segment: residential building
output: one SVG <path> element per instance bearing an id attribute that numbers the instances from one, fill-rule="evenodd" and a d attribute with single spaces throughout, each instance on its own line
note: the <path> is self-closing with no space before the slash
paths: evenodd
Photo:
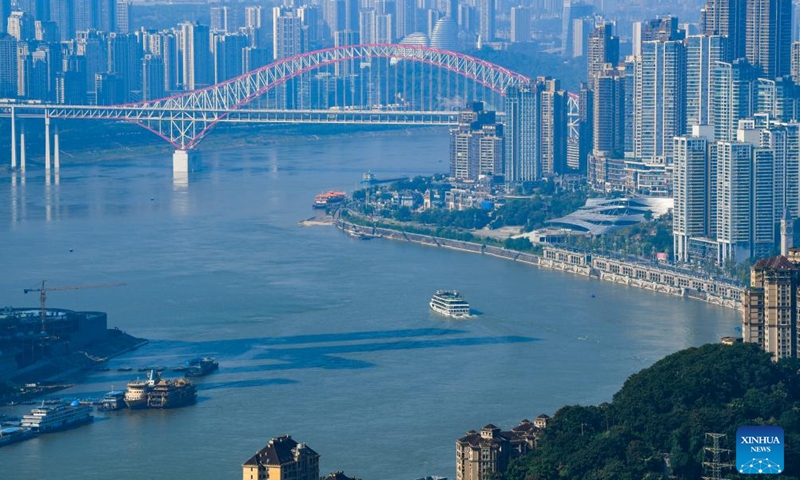
<path id="1" fill-rule="evenodd" d="M 705 35 L 726 37 L 728 39 L 726 47 L 727 52 L 726 57 L 730 60 L 746 57 L 746 46 L 747 6 L 748 0 L 707 0 L 705 7 L 701 12 L 701 29 Z"/>
<path id="2" fill-rule="evenodd" d="M 614 22 L 603 21 L 597 23 L 589 36 L 588 42 L 587 75 L 591 86 L 592 77 L 600 74 L 604 69 L 606 64 L 610 64 L 615 68 L 619 60 L 619 38 L 613 35 Z"/>
<path id="3" fill-rule="evenodd" d="M 798 357 L 798 310 L 800 290 L 800 249 L 790 249 L 788 258 L 782 255 L 758 260 L 750 269 L 750 287 L 745 291 L 743 300 L 744 308 L 742 330 L 744 342 L 754 343 L 771 354 L 774 361 Z"/>
<path id="4" fill-rule="evenodd" d="M 709 217 L 708 207 L 709 197 L 708 139 L 700 136 L 683 136 L 674 138 L 673 201 L 674 199 L 673 221 L 674 257 L 677 262 L 690 262 L 689 244 L 692 237 L 704 237 L 708 235 Z"/>
<path id="5" fill-rule="evenodd" d="M 13 36 L 6 34 L 0 34 L 0 98 L 12 98 L 17 96 L 17 41 Z"/>
<path id="6" fill-rule="evenodd" d="M 633 157 L 646 163 L 666 164 L 672 158 L 673 138 L 685 132 L 686 77 L 685 48 L 683 41 L 669 41 L 651 40 L 642 43 L 641 56 L 634 59 L 633 140 Z"/>
<path id="7" fill-rule="evenodd" d="M 513 43 L 522 43 L 531 41 L 531 12 L 530 8 L 520 6 L 511 8 L 511 26 L 510 41 Z"/>
<path id="8" fill-rule="evenodd" d="M 714 102 L 714 83 L 712 79 L 717 62 L 724 62 L 728 60 L 727 53 L 727 38 L 719 35 L 694 35 L 687 37 L 686 43 L 686 117 L 685 132 L 690 132 L 693 125 L 709 125 L 713 124 Z"/>
<path id="9" fill-rule="evenodd" d="M 208 26 L 190 22 L 181 23 L 182 61 L 182 67 L 183 89 L 188 91 L 212 85 L 212 59 L 210 49 L 210 32 Z"/>
<path id="10" fill-rule="evenodd" d="M 484 42 L 490 42 L 495 40 L 495 0 L 477 0 L 477 4 L 479 16 L 479 33 L 480 39 Z"/>
<path id="11" fill-rule="evenodd" d="M 541 428 L 527 420 L 523 420 L 518 426 L 508 431 L 503 431 L 499 428 L 491 424 L 485 426 L 478 432 L 471 430 L 463 437 L 456 440 L 456 480 L 484 480 L 505 471 L 510 461 L 524 455 L 530 450 L 535 447 Z"/>
<path id="12" fill-rule="evenodd" d="M 514 184 L 529 181 L 539 180 L 540 176 L 539 147 L 538 143 L 539 133 L 539 109 L 538 86 L 534 84 L 509 88 L 506 93 L 505 104 L 505 125 L 504 134 L 505 138 L 504 173 L 506 182 Z"/>
<path id="13" fill-rule="evenodd" d="M 74 8 L 74 0 L 49 0 L 50 9 L 49 12 L 49 20 L 57 23 L 60 34 L 60 38 L 63 42 L 75 37 Z M 86 0 L 78 0 L 79 2 Z"/>
<path id="14" fill-rule="evenodd" d="M 497 122 L 493 111 L 484 111 L 482 102 L 474 102 L 458 115 L 458 125 L 450 130 L 450 177 L 459 180 L 476 180 L 483 176 L 489 176 L 502 175 L 504 162 L 503 125 Z"/>
<path id="15" fill-rule="evenodd" d="M 243 480 L 319 480 L 319 455 L 304 443 L 299 443 L 287 435 L 270 439 L 269 443 L 243 464 Z"/>
<path id="16" fill-rule="evenodd" d="M 792 0 L 746 0 L 746 32 L 745 55 L 749 63 L 755 67 L 760 75 L 772 79 L 790 74 L 792 7 Z"/>
<path id="17" fill-rule="evenodd" d="M 7 27 L 7 18 L 12 14 L 11 5 L 11 0 L 0 0 L 0 36 L 6 33 Z"/>
<path id="18" fill-rule="evenodd" d="M 735 141 L 739 120 L 748 118 L 753 115 L 755 106 L 755 89 L 756 73 L 754 68 L 744 59 L 738 59 L 730 63 L 724 62 L 717 62 L 714 68 L 712 91 L 713 103 L 713 111 L 711 116 L 714 127 L 714 138 L 718 141 Z"/>
<path id="19" fill-rule="evenodd" d="M 739 263 L 751 257 L 752 246 L 751 225 L 753 212 L 751 197 L 754 188 L 752 180 L 753 146 L 746 142 L 717 142 L 715 163 L 716 169 L 716 239 L 719 245 L 718 262 L 721 265 L 731 261 Z"/>

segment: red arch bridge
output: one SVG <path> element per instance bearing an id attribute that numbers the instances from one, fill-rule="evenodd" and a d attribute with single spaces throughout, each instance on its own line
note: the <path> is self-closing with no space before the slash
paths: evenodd
<path id="1" fill-rule="evenodd" d="M 176 148 L 175 169 L 183 169 L 179 164 L 218 122 L 329 123 L 423 125 L 453 125 L 459 110 L 469 98 L 486 101 L 493 109 L 502 110 L 502 97 L 509 88 L 531 84 L 528 77 L 483 60 L 459 53 L 421 46 L 392 44 L 344 46 L 309 52 L 283 59 L 216 85 L 163 98 L 120 105 L 56 105 L 8 101 L 0 104 L 0 116 L 11 117 L 12 139 L 11 167 L 17 167 L 16 118 L 44 118 L 46 138 L 45 151 L 45 168 L 50 169 L 50 122 L 55 119 L 75 119 L 121 121 L 137 124 L 160 136 Z M 577 98 L 571 94 L 570 99 L 570 118 L 577 118 Z M 20 136 L 20 165 L 24 170 L 24 136 Z M 56 132 L 55 158 L 54 167 L 58 168 L 58 137 Z M 319 86 L 314 92 L 311 84 Z"/>

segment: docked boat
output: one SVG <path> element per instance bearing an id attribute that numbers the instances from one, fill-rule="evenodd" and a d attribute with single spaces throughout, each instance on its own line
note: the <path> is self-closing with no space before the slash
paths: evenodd
<path id="1" fill-rule="evenodd" d="M 103 411 L 113 411 L 122 409 L 126 407 L 125 398 L 126 391 L 112 390 L 104 395 L 99 402 L 99 409 Z"/>
<path id="2" fill-rule="evenodd" d="M 148 405 L 148 395 L 160 378 L 153 369 L 151 370 L 147 379 L 143 380 L 137 379 L 128 383 L 126 391 L 124 395 L 124 403 L 131 409 L 137 409 L 146 408 Z"/>
<path id="3" fill-rule="evenodd" d="M 0 447 L 29 439 L 35 436 L 37 434 L 31 428 L 19 427 L 9 427 L 0 429 Z"/>
<path id="4" fill-rule="evenodd" d="M 466 318 L 470 316 L 470 308 L 469 304 L 460 293 L 454 290 L 438 290 L 434 295 L 430 301 L 430 308 L 436 313 L 453 318 Z"/>
<path id="5" fill-rule="evenodd" d="M 44 403 L 39 407 L 33 409 L 30 414 L 23 416 L 20 426 L 25 428 L 29 428 L 36 433 L 47 433 L 62 430 L 91 422 L 93 418 L 91 414 L 93 410 L 91 406 L 82 404 L 76 400 L 67 405 L 47 406 Z"/>
<path id="6" fill-rule="evenodd" d="M 323 209 L 333 205 L 344 201 L 347 195 L 343 192 L 329 191 L 327 192 L 316 195 L 312 207 L 316 209 Z"/>
<path id="7" fill-rule="evenodd" d="M 185 377 L 199 377 L 207 375 L 219 369 L 219 363 L 214 360 L 216 359 L 209 357 L 202 358 L 190 361 L 188 367 L 185 371 Z"/>
<path id="8" fill-rule="evenodd" d="M 196 401 L 196 388 L 193 383 L 183 378 L 173 380 L 161 380 L 156 383 L 148 394 L 147 405 L 148 408 L 172 408 L 179 407 L 191 404 Z"/>

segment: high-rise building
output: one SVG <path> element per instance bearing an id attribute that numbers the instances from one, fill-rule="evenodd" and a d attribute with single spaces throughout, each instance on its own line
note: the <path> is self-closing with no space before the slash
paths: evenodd
<path id="1" fill-rule="evenodd" d="M 115 18 L 114 31 L 125 34 L 131 32 L 130 17 L 131 19 L 131 4 L 129 0 L 116 0 L 115 9 Z"/>
<path id="2" fill-rule="evenodd" d="M 264 7 L 260 6 L 247 6 L 245 9 L 245 30 L 250 40 L 250 47 L 263 48 L 267 46 L 269 37 L 267 22 L 265 17 L 266 11 Z"/>
<path id="3" fill-rule="evenodd" d="M 211 7 L 210 12 L 210 28 L 212 32 L 222 32 L 226 33 L 231 31 L 229 20 L 229 6 L 217 6 L 215 7 Z"/>
<path id="4" fill-rule="evenodd" d="M 22 11 L 31 15 L 36 20 L 48 20 L 50 13 L 48 0 L 17 0 L 16 3 L 18 11 Z"/>
<path id="5" fill-rule="evenodd" d="M 714 138 L 718 141 L 730 141 L 735 140 L 740 119 L 748 118 L 753 115 L 755 103 L 755 71 L 745 59 L 738 59 L 730 63 L 724 62 L 717 62 L 714 68 L 712 91 L 713 112 L 711 112 L 714 128 Z"/>
<path id="6" fill-rule="evenodd" d="M 0 0 L 0 36 L 6 33 L 7 25 L 7 20 L 11 13 L 11 0 Z"/>
<path id="7" fill-rule="evenodd" d="M 164 62 L 162 58 L 152 54 L 145 54 L 142 60 L 142 100 L 145 101 L 163 98 L 165 93 L 164 86 Z"/>
<path id="8" fill-rule="evenodd" d="M 74 4 L 73 0 L 50 0 L 50 13 L 49 20 L 56 22 L 59 29 L 61 40 L 65 41 L 75 37 L 74 8 Z"/>
<path id="9" fill-rule="evenodd" d="M 594 7 L 588 3 L 572 0 L 564 0 L 562 14 L 562 32 L 561 36 L 562 44 L 562 53 L 566 56 L 573 57 L 581 55 L 575 55 L 576 52 L 583 52 L 583 48 L 576 47 L 575 43 L 576 39 L 576 33 L 575 26 L 579 24 L 581 31 L 580 40 L 584 40 L 586 36 L 582 35 L 584 27 L 584 19 L 588 19 L 593 15 Z M 580 20 L 580 22 L 575 21 Z"/>
<path id="10" fill-rule="evenodd" d="M 496 122 L 495 111 L 484 111 L 483 102 L 476 102 L 458 114 L 458 125 L 450 130 L 450 177 L 461 180 L 476 180 L 484 175 L 502 175 L 504 150 L 503 145 L 503 125 Z"/>
<path id="11" fill-rule="evenodd" d="M 696 35 L 687 37 L 686 46 L 686 120 L 685 131 L 690 132 L 693 125 L 709 125 L 713 123 L 714 102 L 713 91 L 714 83 L 712 79 L 716 63 L 727 61 L 727 38 L 719 35 Z"/>
<path id="12" fill-rule="evenodd" d="M 791 49 L 790 70 L 790 74 L 795 84 L 800 84 L 800 41 L 796 41 L 792 43 Z"/>
<path id="13" fill-rule="evenodd" d="M 19 42 L 31 40 L 35 38 L 35 34 L 34 17 L 26 12 L 20 11 L 15 11 L 7 18 L 7 33 L 13 37 Z"/>
<path id="14" fill-rule="evenodd" d="M 621 157 L 624 153 L 625 141 L 625 72 L 624 68 L 615 68 L 610 64 L 606 64 L 605 68 L 592 79 L 593 99 L 593 151 L 593 155 L 605 155 Z"/>
<path id="15" fill-rule="evenodd" d="M 758 260 L 750 269 L 750 286 L 745 292 L 743 298 L 744 309 L 742 329 L 744 342 L 759 344 L 762 349 L 771 354 L 774 361 L 798 357 L 798 343 L 800 339 L 798 333 L 798 305 L 800 305 L 800 268 L 798 264 L 800 252 L 796 249 L 789 249 L 789 257 L 780 256 Z"/>
<path id="16" fill-rule="evenodd" d="M 216 35 L 214 38 L 214 76 L 213 83 L 216 84 L 243 74 L 243 51 L 248 45 L 248 40 L 246 36 L 237 34 L 230 34 L 226 35 Z"/>
<path id="17" fill-rule="evenodd" d="M 117 0 L 98 0 L 96 10 L 96 28 L 100 31 L 108 33 L 117 31 L 115 27 L 116 25 L 116 8 Z"/>
<path id="18" fill-rule="evenodd" d="M 495 0 L 478 0 L 479 28 L 479 33 L 480 37 L 483 42 L 492 42 L 495 38 Z"/>
<path id="19" fill-rule="evenodd" d="M 521 7 L 512 7 L 511 12 L 511 28 L 510 39 L 512 43 L 516 43 L 531 42 L 531 12 L 529 8 L 520 6 Z"/>
<path id="20" fill-rule="evenodd" d="M 108 35 L 108 56 L 109 62 L 107 71 L 116 75 L 116 79 L 109 80 L 115 88 L 118 80 L 122 82 L 123 96 L 125 101 L 134 99 L 133 92 L 137 92 L 141 91 L 142 53 L 142 48 L 136 36 L 131 34 L 112 33 Z"/>
<path id="21" fill-rule="evenodd" d="M 667 163 L 672 156 L 673 137 L 683 135 L 685 125 L 686 81 L 685 47 L 683 41 L 661 41 L 656 40 L 643 42 L 641 57 L 636 57 L 634 68 L 633 152 L 635 158 L 646 162 Z"/>
<path id="22" fill-rule="evenodd" d="M 273 59 L 277 60 L 293 56 L 305 52 L 306 36 L 303 30 L 301 19 L 295 10 L 287 7 L 274 7 L 273 12 Z"/>
<path id="23" fill-rule="evenodd" d="M 402 38 L 416 31 L 416 3 L 412 0 L 396 0 L 395 5 L 395 30 L 394 28 L 396 38 Z"/>
<path id="24" fill-rule="evenodd" d="M 56 43 L 60 41 L 59 29 L 56 23 L 51 21 L 44 21 L 36 20 L 34 23 L 35 39 L 42 42 L 52 43 Z"/>
<path id="25" fill-rule="evenodd" d="M 76 2 L 74 8 L 74 26 L 76 31 L 83 31 L 91 29 L 97 29 L 97 7 L 98 5 L 96 1 L 85 0 Z"/>
<path id="26" fill-rule="evenodd" d="M 703 33 L 707 35 L 717 35 L 727 38 L 726 53 L 726 62 L 745 57 L 747 11 L 746 7 L 749 0 L 707 0 L 703 13 L 704 25 L 702 25 Z"/>
<path id="27" fill-rule="evenodd" d="M 706 137 L 692 136 L 682 136 L 674 138 L 673 195 L 674 203 L 673 218 L 674 257 L 677 262 L 686 262 L 690 260 L 689 244 L 692 237 L 707 237 L 709 222 L 708 216 L 709 194 L 708 142 Z"/>
<path id="28" fill-rule="evenodd" d="M 539 126 L 538 87 L 536 84 L 509 88 L 505 98 L 505 162 L 504 173 L 506 182 L 512 184 L 538 180 L 541 176 L 540 169 L 538 144 Z"/>
<path id="29" fill-rule="evenodd" d="M 567 113 L 567 96 L 565 91 L 561 90 L 559 80 L 551 78 L 539 78 L 543 86 L 539 94 L 539 149 L 541 174 L 549 176 L 566 173 Z"/>
<path id="30" fill-rule="evenodd" d="M 296 480 L 319 480 L 319 455 L 304 443 L 299 443 L 287 435 L 270 439 L 269 443 L 243 464 L 243 480 L 283 480 L 287 479 Z"/>
<path id="31" fill-rule="evenodd" d="M 751 233 L 753 184 L 752 177 L 753 147 L 750 143 L 722 141 L 716 144 L 716 157 L 714 161 L 716 169 L 716 239 L 719 246 L 718 263 L 722 265 L 728 262 L 741 262 L 751 257 L 752 241 Z"/>
<path id="32" fill-rule="evenodd" d="M 773 152 L 774 163 L 773 188 L 774 207 L 773 218 L 778 219 L 782 217 L 784 212 L 788 212 L 791 218 L 800 218 L 800 123 L 784 123 L 769 126 L 760 132 L 760 146 L 769 149 Z"/>
<path id="33" fill-rule="evenodd" d="M 678 17 L 670 16 L 664 17 L 647 21 L 634 22 L 633 26 L 632 43 L 632 53 L 634 57 L 641 56 L 643 43 L 650 41 L 660 41 L 662 42 L 684 40 L 686 31 L 679 29 Z"/>
<path id="34" fill-rule="evenodd" d="M 591 84 L 592 77 L 603 71 L 605 64 L 610 64 L 615 67 L 619 61 L 619 38 L 613 35 L 614 23 L 604 21 L 596 24 L 588 39 L 587 75 Z"/>
<path id="35" fill-rule="evenodd" d="M 790 74 L 792 7 L 792 0 L 747 0 L 747 10 L 745 55 L 747 59 L 758 71 L 760 75 L 771 79 Z"/>
<path id="36" fill-rule="evenodd" d="M 0 34 L 0 97 L 5 98 L 12 98 L 17 96 L 17 41 L 13 36 L 6 34 Z"/>
<path id="37" fill-rule="evenodd" d="M 212 85 L 212 60 L 210 50 L 210 34 L 208 26 L 190 22 L 181 23 L 182 59 L 182 67 L 183 89 L 188 91 Z"/>

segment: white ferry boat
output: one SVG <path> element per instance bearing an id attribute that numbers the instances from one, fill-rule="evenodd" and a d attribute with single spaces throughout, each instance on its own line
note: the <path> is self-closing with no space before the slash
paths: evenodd
<path id="1" fill-rule="evenodd" d="M 460 293 L 454 290 L 438 290 L 430 301 L 430 308 L 435 312 L 442 315 L 454 318 L 466 318 L 470 316 L 470 308 L 469 304 Z"/>
<path id="2" fill-rule="evenodd" d="M 47 433 L 69 428 L 93 421 L 91 413 L 93 409 L 90 405 L 83 405 L 76 400 L 68 405 L 47 406 L 43 404 L 39 407 L 32 409 L 31 413 L 23 416 L 20 426 L 25 428 L 29 428 L 37 433 Z"/>
<path id="3" fill-rule="evenodd" d="M 153 370 L 151 370 L 147 379 L 143 380 L 137 379 L 128 383 L 127 385 L 127 389 L 124 395 L 124 403 L 131 409 L 136 409 L 147 408 L 148 397 L 150 392 L 154 387 L 156 383 L 160 380 L 160 376 Z"/>

